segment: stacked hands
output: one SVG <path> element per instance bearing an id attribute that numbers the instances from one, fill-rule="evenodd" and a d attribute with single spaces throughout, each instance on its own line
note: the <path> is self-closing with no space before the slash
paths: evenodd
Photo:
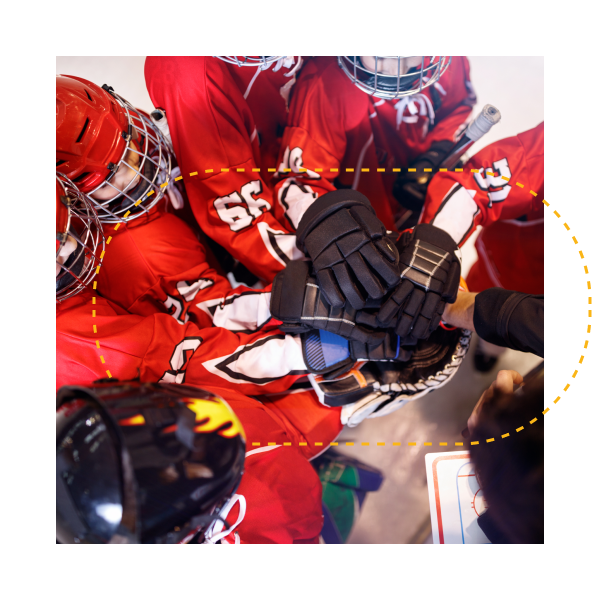
<path id="1" fill-rule="evenodd" d="M 297 245 L 311 261 L 293 261 L 274 278 L 270 313 L 282 322 L 281 329 L 286 332 L 301 333 L 316 329 L 339 335 L 347 340 L 351 358 L 358 360 L 409 360 L 412 350 L 419 340 L 427 339 L 438 326 L 446 304 L 455 302 L 460 280 L 460 261 L 456 254 L 458 247 L 450 235 L 436 226 L 421 224 L 401 234 L 397 242 L 378 219 L 367 198 L 355 190 L 337 190 L 318 198 L 304 214 L 297 231 Z"/>

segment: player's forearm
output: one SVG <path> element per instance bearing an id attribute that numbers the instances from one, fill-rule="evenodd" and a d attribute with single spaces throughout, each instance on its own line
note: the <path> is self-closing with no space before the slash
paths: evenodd
<path id="1" fill-rule="evenodd" d="M 474 331 L 475 327 L 473 322 L 476 293 L 464 292 L 459 291 L 455 304 L 446 304 L 442 319 L 447 323 L 453 326 Z"/>

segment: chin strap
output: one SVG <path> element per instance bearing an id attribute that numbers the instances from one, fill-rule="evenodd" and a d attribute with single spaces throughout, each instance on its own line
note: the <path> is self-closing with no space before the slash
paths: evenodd
<path id="1" fill-rule="evenodd" d="M 224 538 L 230 534 L 244 519 L 246 511 L 246 500 L 244 496 L 239 494 L 233 494 L 219 513 L 219 519 L 206 531 L 204 544 L 215 544 L 219 541 L 225 544 L 230 544 Z M 224 521 L 233 507 L 239 502 L 239 512 L 238 517 L 234 524 L 223 532 Z M 240 544 L 240 538 L 238 533 L 234 533 L 235 544 Z"/>
<path id="2" fill-rule="evenodd" d="M 411 123 L 417 123 L 419 116 L 428 116 L 430 123 L 430 127 L 434 125 L 435 117 L 433 106 L 429 98 L 423 94 L 414 94 L 416 95 L 406 96 L 400 99 L 394 106 L 397 112 L 397 128 L 398 130 L 402 122 Z M 408 109 L 410 116 L 405 117 L 403 116 L 406 109 Z"/>

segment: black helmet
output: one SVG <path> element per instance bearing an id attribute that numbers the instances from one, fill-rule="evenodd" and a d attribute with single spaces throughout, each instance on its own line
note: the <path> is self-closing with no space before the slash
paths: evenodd
<path id="1" fill-rule="evenodd" d="M 190 386 L 130 382 L 118 384 L 104 384 L 87 387 L 65 386 L 58 391 L 56 419 L 57 425 L 56 468 L 57 510 L 57 541 L 61 543 L 183 543 L 202 538 L 202 534 L 218 519 L 220 509 L 238 487 L 243 471 L 245 452 L 245 435 L 240 421 L 223 399 L 208 391 Z"/>

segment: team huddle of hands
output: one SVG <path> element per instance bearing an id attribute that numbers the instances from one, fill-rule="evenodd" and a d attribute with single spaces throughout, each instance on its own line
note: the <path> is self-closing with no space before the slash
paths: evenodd
<path id="1" fill-rule="evenodd" d="M 366 197 L 355 190 L 336 190 L 317 199 L 305 213 L 297 229 L 297 245 L 311 261 L 293 261 L 274 278 L 271 300 L 271 314 L 283 323 L 280 327 L 284 332 L 301 333 L 314 329 L 324 330 L 348 339 L 352 358 L 370 360 L 407 360 L 419 339 L 427 339 L 439 325 L 446 304 L 455 302 L 460 282 L 460 261 L 456 253 L 458 246 L 449 234 L 433 225 L 420 224 L 398 236 L 387 231 Z"/>

